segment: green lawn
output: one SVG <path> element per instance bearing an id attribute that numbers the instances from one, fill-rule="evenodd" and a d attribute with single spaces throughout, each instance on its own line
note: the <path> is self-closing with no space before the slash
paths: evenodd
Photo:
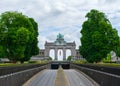
<path id="1" fill-rule="evenodd" d="M 18 66 L 29 65 L 27 64 L 21 64 L 9 63 L 0 63 L 0 67 L 5 66 Z"/>
<path id="2" fill-rule="evenodd" d="M 120 63 L 104 63 L 100 64 L 96 64 L 98 65 L 107 66 L 120 67 Z"/>
<path id="3" fill-rule="evenodd" d="M 103 66 L 111 66 L 116 67 L 120 67 L 120 63 L 89 63 L 85 61 L 77 60 L 78 61 L 74 61 L 73 63 L 80 64 L 91 64 Z"/>
<path id="4" fill-rule="evenodd" d="M 18 63 L 0 63 L 0 67 L 11 66 L 23 66 L 33 64 L 46 64 L 48 62 L 46 61 L 29 61 L 31 62 L 26 62 L 22 64 Z"/>

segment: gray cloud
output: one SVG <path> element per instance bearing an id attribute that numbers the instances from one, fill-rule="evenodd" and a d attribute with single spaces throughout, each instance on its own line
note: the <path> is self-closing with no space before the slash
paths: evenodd
<path id="1" fill-rule="evenodd" d="M 46 40 L 49 41 L 53 41 L 56 39 L 56 35 L 59 33 L 61 33 L 66 36 L 65 37 L 66 41 L 76 41 L 77 47 L 77 49 L 80 44 L 80 40 L 79 40 L 81 36 L 80 32 L 82 23 L 85 21 L 85 17 L 86 13 L 90 11 L 92 9 L 96 9 L 101 11 L 105 13 L 110 20 L 114 28 L 117 28 L 120 36 L 120 21 L 119 23 L 120 17 L 120 5 L 119 7 L 120 1 L 118 0 L 80 0 L 42 0 L 11 0 L 13 1 L 7 0 L 1 0 L 0 3 L 0 13 L 2 13 L 6 11 L 17 11 L 21 12 L 26 15 L 33 18 L 38 22 L 39 28 L 39 36 L 38 38 L 39 42 L 38 46 L 41 48 L 43 48 Z"/>

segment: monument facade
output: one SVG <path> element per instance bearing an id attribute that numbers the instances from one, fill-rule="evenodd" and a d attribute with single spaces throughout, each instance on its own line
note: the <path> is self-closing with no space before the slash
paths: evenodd
<path id="1" fill-rule="evenodd" d="M 54 50 L 54 54 L 55 58 L 54 60 L 58 60 L 58 51 L 59 49 L 63 51 L 63 60 L 66 60 L 67 56 L 66 58 L 66 50 L 68 50 L 68 48 L 71 52 L 71 56 L 74 58 L 80 58 L 80 55 L 78 50 L 76 50 L 76 46 L 75 41 L 71 42 L 67 42 L 64 40 L 64 36 L 62 34 L 58 34 L 57 37 L 57 39 L 53 42 L 47 42 L 46 40 L 44 47 L 45 45 L 45 49 L 40 50 L 40 55 L 39 56 L 46 58 L 48 58 L 50 54 L 50 51 L 51 49 Z"/>

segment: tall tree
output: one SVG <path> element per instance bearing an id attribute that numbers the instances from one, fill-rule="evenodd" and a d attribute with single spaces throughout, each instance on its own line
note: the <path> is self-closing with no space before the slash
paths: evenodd
<path id="1" fill-rule="evenodd" d="M 34 36 L 33 41 L 30 40 L 32 39 L 28 40 L 32 42 L 30 42 L 29 42 L 27 46 L 25 51 L 26 55 L 25 53 L 25 58 L 23 58 L 24 61 L 28 61 L 29 60 L 31 56 L 36 55 L 39 53 L 38 42 L 38 38 L 37 40 L 38 34 L 38 25 L 34 20 L 33 18 L 29 18 L 29 19 L 33 26 L 34 32 Z M 29 50 L 28 51 L 28 49 L 29 49 Z"/>
<path id="2" fill-rule="evenodd" d="M 38 54 L 38 51 L 36 54 L 36 51 L 32 51 L 34 45 L 35 46 L 36 46 L 34 50 L 37 49 L 38 49 L 37 44 L 39 42 L 34 43 L 34 41 L 37 41 L 38 32 L 38 28 L 37 23 L 32 18 L 32 22 L 30 18 L 26 16 L 21 13 L 15 12 L 4 12 L 6 13 L 2 13 L 0 17 L 0 38 L 2 39 L 0 44 L 2 47 L 0 48 L 4 48 L 4 52 L 5 51 L 8 58 L 13 61 L 21 61 L 21 62 L 29 60 L 32 55 Z M 36 27 L 35 25 L 36 23 Z"/>
<path id="3" fill-rule="evenodd" d="M 119 39 L 119 44 L 114 51 L 115 51 L 117 56 L 120 57 L 120 36 Z"/>
<path id="4" fill-rule="evenodd" d="M 115 50 L 115 49 L 118 45 L 119 35 L 118 37 L 117 30 L 113 28 L 112 27 L 112 26 L 110 22 L 107 18 L 103 12 L 99 12 L 98 10 L 93 10 L 95 9 L 91 10 L 89 13 L 88 12 L 86 16 L 87 20 L 83 23 L 81 33 L 82 34 L 81 41 L 81 45 L 79 49 L 81 54 L 82 54 L 85 59 L 89 62 L 98 62 L 100 61 L 107 56 L 108 53 L 110 53 L 110 51 Z"/>
<path id="5" fill-rule="evenodd" d="M 33 36 L 35 36 L 33 40 L 33 42 L 31 46 L 32 48 L 32 55 L 35 55 L 39 53 L 39 49 L 37 43 L 38 45 L 38 39 L 37 41 L 38 33 L 38 25 L 34 20 L 33 18 L 29 18 L 29 19 L 31 22 L 33 26 L 35 33 L 35 35 Z"/>
<path id="6" fill-rule="evenodd" d="M 8 51 L 7 49 L 8 57 L 9 59 L 15 62 L 18 61 L 24 62 L 23 61 L 25 60 L 23 60 L 25 57 L 25 52 L 27 44 L 29 43 L 31 33 L 30 35 L 30 31 L 29 31 L 25 28 L 21 27 L 16 30 L 13 28 L 10 29 L 8 33 L 7 42 L 8 45 L 7 46 Z"/>

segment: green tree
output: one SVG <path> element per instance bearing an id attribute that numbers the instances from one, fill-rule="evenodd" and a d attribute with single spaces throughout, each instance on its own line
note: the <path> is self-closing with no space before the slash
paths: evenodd
<path id="1" fill-rule="evenodd" d="M 102 60 L 103 58 L 107 57 L 107 54 L 111 52 L 109 51 L 115 50 L 116 47 L 118 47 L 118 41 L 119 37 L 116 29 L 112 28 L 112 26 L 110 22 L 107 18 L 103 12 L 99 12 L 98 10 L 91 10 L 86 16 L 87 20 L 83 23 L 81 33 L 82 34 L 81 41 L 81 46 L 79 48 L 80 53 L 82 54 L 85 59 L 89 62 L 98 62 Z"/>
<path id="2" fill-rule="evenodd" d="M 33 26 L 33 28 L 35 32 L 34 36 L 36 36 L 34 38 L 31 46 L 32 50 L 31 52 L 33 52 L 30 54 L 35 55 L 39 53 L 39 49 L 37 45 L 38 43 L 37 36 L 38 38 L 38 25 L 34 20 L 33 18 L 29 18 L 29 19 L 31 22 Z"/>
<path id="3" fill-rule="evenodd" d="M 119 43 L 118 47 L 116 47 L 115 51 L 117 56 L 120 57 L 120 36 L 119 38 Z"/>
<path id="4" fill-rule="evenodd" d="M 4 48 L 5 52 L 7 52 L 6 54 L 9 59 L 16 62 L 17 61 L 22 61 L 20 62 L 28 61 L 32 55 L 38 54 L 39 49 L 38 49 L 37 45 L 38 41 L 37 40 L 38 32 L 38 28 L 37 23 L 34 21 L 35 20 L 26 16 L 21 13 L 15 12 L 4 12 L 6 13 L 2 13 L 0 17 L 0 36 L 1 40 L 0 41 L 1 41 L 0 45 Z"/>
<path id="5" fill-rule="evenodd" d="M 10 29 L 8 33 L 8 39 L 7 37 L 8 41 L 7 39 L 8 43 L 8 48 L 7 46 L 8 52 L 8 58 L 13 61 L 15 61 L 13 62 L 19 61 L 23 62 L 25 60 L 21 60 L 25 57 L 25 53 L 24 53 L 26 49 L 27 43 L 28 43 L 30 38 L 29 38 L 31 34 L 30 33 L 26 28 L 20 27 L 22 28 L 20 28 L 16 30 L 13 28 Z"/>
<path id="6" fill-rule="evenodd" d="M 33 18 L 29 18 L 29 19 L 33 26 L 34 33 L 34 37 L 32 37 L 33 39 L 31 42 L 31 37 L 29 41 L 30 41 L 27 45 L 25 52 L 25 58 L 22 60 L 27 61 L 29 60 L 31 56 L 36 55 L 39 53 L 38 42 L 37 38 L 38 36 L 38 25 L 34 20 Z"/>
<path id="7" fill-rule="evenodd" d="M 71 61 L 72 57 L 73 56 L 68 56 L 67 61 Z"/>
<path id="8" fill-rule="evenodd" d="M 0 58 L 2 58 L 6 57 L 6 53 L 4 47 L 0 45 Z"/>

